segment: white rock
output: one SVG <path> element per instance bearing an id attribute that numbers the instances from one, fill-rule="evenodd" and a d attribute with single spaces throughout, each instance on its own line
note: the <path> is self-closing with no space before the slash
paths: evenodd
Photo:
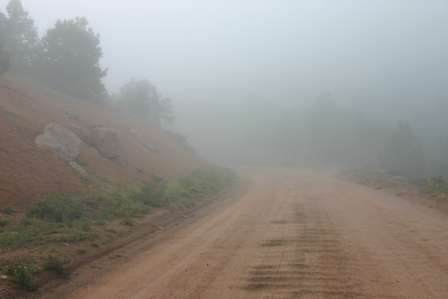
<path id="1" fill-rule="evenodd" d="M 49 149 L 58 155 L 62 159 L 66 161 L 72 161 L 76 159 L 79 155 L 80 151 L 80 147 L 82 143 L 81 139 L 74 133 L 70 130 L 58 124 L 54 123 L 51 123 L 46 126 L 44 133 L 36 137 L 35 142 L 40 148 L 45 148 Z"/>

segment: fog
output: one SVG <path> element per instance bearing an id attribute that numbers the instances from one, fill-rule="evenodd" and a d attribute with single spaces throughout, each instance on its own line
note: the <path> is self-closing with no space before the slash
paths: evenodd
<path id="1" fill-rule="evenodd" d="M 382 131 L 371 143 L 375 145 L 400 122 L 410 124 L 430 160 L 439 160 L 448 143 L 447 121 L 448 101 L 448 1 L 413 0 L 269 1 L 265 0 L 249 1 L 153 1 L 23 0 L 24 5 L 42 33 L 58 19 L 85 15 L 96 32 L 100 33 L 104 57 L 101 64 L 109 69 L 105 82 L 110 92 L 116 91 L 131 78 L 147 78 L 166 95 L 172 98 L 176 117 L 175 127 L 186 135 L 195 148 L 205 157 L 223 163 L 302 163 L 316 160 L 333 165 L 357 155 L 357 160 L 379 155 L 362 149 L 349 153 L 343 148 L 323 150 L 320 155 L 308 144 L 313 137 L 307 129 L 310 107 L 316 102 L 335 103 L 340 108 L 322 113 L 319 121 L 326 124 L 323 135 L 331 128 L 336 130 L 326 141 L 316 142 L 326 149 L 345 141 L 342 120 L 354 122 L 353 128 L 358 128 L 357 119 L 369 125 L 365 134 Z"/>

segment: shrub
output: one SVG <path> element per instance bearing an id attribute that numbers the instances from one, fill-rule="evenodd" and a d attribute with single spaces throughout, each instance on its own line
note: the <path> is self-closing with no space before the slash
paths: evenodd
<path id="1" fill-rule="evenodd" d="M 45 271 L 51 272 L 61 277 L 68 277 L 69 273 L 67 269 L 66 270 L 66 265 L 68 262 L 68 260 L 59 257 L 53 256 L 49 256 L 46 260 L 43 267 Z"/>
<path id="2" fill-rule="evenodd" d="M 445 178 L 441 177 L 434 177 L 427 180 L 426 184 L 430 191 L 430 192 L 437 193 L 447 193 L 448 195 L 448 182 Z"/>
<path id="3" fill-rule="evenodd" d="M 17 212 L 14 208 L 10 207 L 7 207 L 2 210 L 4 214 L 8 215 L 12 215 L 16 213 Z"/>
<path id="4" fill-rule="evenodd" d="M 144 204 L 148 206 L 155 207 L 160 207 L 164 205 L 165 201 L 166 184 L 162 179 L 155 178 L 152 182 L 142 187 L 138 192 L 134 194 L 133 199 Z"/>
<path id="5" fill-rule="evenodd" d="M 86 211 L 85 207 L 80 200 L 68 196 L 62 195 L 56 195 L 41 202 L 32 207 L 26 216 L 32 217 L 50 222 L 59 223 L 73 222 L 73 221 L 81 219 L 84 215 Z"/>
<path id="6" fill-rule="evenodd" d="M 6 219 L 0 219 L 0 228 L 2 228 L 6 226 L 10 223 L 10 221 Z"/>
<path id="7" fill-rule="evenodd" d="M 33 291 L 37 290 L 37 285 L 35 281 L 35 275 L 38 273 L 39 269 L 34 259 L 28 258 L 20 258 L 13 263 L 4 267 L 2 271 L 3 272 L 10 277 L 13 282 L 14 282 L 21 288 L 28 291 Z"/>

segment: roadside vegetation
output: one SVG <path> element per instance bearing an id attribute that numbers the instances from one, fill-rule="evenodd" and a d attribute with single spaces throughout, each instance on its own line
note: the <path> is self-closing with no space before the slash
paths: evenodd
<path id="1" fill-rule="evenodd" d="M 236 177 L 231 171 L 221 168 L 212 167 L 196 170 L 189 175 L 172 181 L 167 181 L 157 178 L 146 184 L 129 186 L 119 190 L 110 186 L 99 192 L 71 194 L 54 194 L 36 203 L 16 223 L 4 219 L 0 219 L 0 250 L 8 250 L 26 247 L 32 245 L 55 243 L 65 243 L 69 244 L 87 240 L 91 240 L 107 229 L 107 224 L 116 222 L 126 225 L 134 225 L 138 219 L 148 215 L 152 209 L 166 207 L 189 208 L 202 201 L 224 191 L 236 182 Z M 32 259 L 20 259 L 0 267 L 0 272 L 25 290 L 35 290 L 34 276 L 42 271 L 50 272 L 65 278 L 68 274 L 66 265 L 70 262 L 59 256 L 50 256 L 39 263 Z"/>
<path id="2" fill-rule="evenodd" d="M 425 185 L 428 191 L 431 193 L 435 195 L 439 195 L 444 196 L 448 199 L 448 179 L 444 177 L 434 177 L 427 180 L 426 179 Z"/>
<path id="3" fill-rule="evenodd" d="M 22 289 L 29 291 L 34 291 L 38 288 L 35 279 L 36 275 L 40 270 L 34 258 L 28 257 L 21 257 L 23 258 L 18 258 L 11 263 L 4 265 L 0 266 L 0 270 L 3 275 L 8 275 L 9 279 L 18 285 Z"/>

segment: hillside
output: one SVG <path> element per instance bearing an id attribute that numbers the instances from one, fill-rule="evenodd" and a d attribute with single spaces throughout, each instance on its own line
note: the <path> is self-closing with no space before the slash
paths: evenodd
<path id="1" fill-rule="evenodd" d="M 86 171 L 89 179 L 102 180 L 115 184 L 124 184 L 142 181 L 148 181 L 155 176 L 169 178 L 185 175 L 204 164 L 182 140 L 173 134 L 161 129 L 148 126 L 142 123 L 128 119 L 110 104 L 100 103 L 68 97 L 33 83 L 9 77 L 5 77 L 0 80 L 0 205 L 23 207 L 49 193 L 80 191 L 87 187 L 83 178 Z M 36 145 L 36 137 L 43 134 L 47 125 L 62 127 L 77 135 L 81 141 L 78 153 L 72 162 L 63 159 L 52 149 Z"/>

